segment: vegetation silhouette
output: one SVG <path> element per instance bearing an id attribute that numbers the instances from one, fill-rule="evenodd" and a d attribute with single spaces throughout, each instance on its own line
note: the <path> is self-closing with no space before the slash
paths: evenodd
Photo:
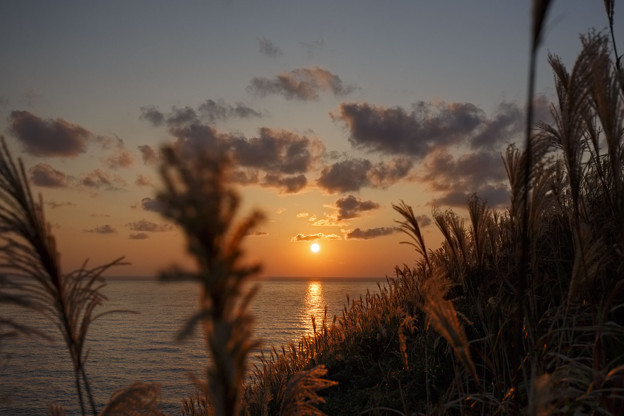
<path id="1" fill-rule="evenodd" d="M 341 317 L 313 322 L 313 333 L 261 357 L 260 364 L 248 371 L 249 354 L 256 348 L 248 307 L 257 289 L 248 282 L 260 266 L 243 264 L 242 241 L 263 218 L 257 211 L 238 221 L 239 197 L 229 184 L 227 155 L 179 146 L 164 146 L 161 173 L 165 189 L 158 195 L 167 217 L 177 223 L 187 235 L 188 250 L 197 262 L 194 270 L 173 269 L 162 274 L 164 280 L 195 280 L 201 285 L 199 308 L 179 333 L 182 339 L 201 323 L 209 360 L 205 380 L 196 379 L 197 392 L 182 401 L 182 415 L 459 414 L 624 414 L 624 89 L 624 75 L 614 39 L 613 1 L 604 1 L 610 33 L 591 32 L 581 37 L 581 52 L 569 70 L 555 54 L 548 57 L 555 78 L 556 100 L 551 107 L 553 123 L 533 122 L 532 110 L 535 60 L 550 1 L 534 1 L 525 150 L 510 145 L 502 156 L 510 187 L 510 207 L 496 212 L 475 194 L 467 198 L 467 220 L 450 211 L 433 210 L 433 218 L 444 239 L 439 248 L 428 249 L 412 207 L 402 201 L 395 206 L 401 225 L 417 255 L 416 264 L 399 266 L 379 291 L 348 300 Z M 58 326 L 72 359 L 76 390 L 82 414 L 97 414 L 86 371 L 85 339 L 90 324 L 99 317 L 94 310 L 103 303 L 101 274 L 123 260 L 62 275 L 54 241 L 43 216 L 42 203 L 34 203 L 22 164 L 15 166 L 4 143 L 0 155 L 0 302 L 38 310 Z M 100 414 L 160 415 L 158 385 L 136 382 L 114 394 Z M 8 317 L 1 317 L 0 341 L 16 334 L 37 332 Z M 51 404 L 48 414 L 63 415 L 64 409 Z"/>

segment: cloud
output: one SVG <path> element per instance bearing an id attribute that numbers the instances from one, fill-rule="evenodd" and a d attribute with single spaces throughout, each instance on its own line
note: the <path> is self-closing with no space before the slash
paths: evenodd
<path id="1" fill-rule="evenodd" d="M 296 214 L 296 217 L 299 218 L 305 218 L 309 216 L 309 213 L 307 212 L 300 212 Z"/>
<path id="2" fill-rule="evenodd" d="M 341 198 L 337 200 L 335 204 L 338 209 L 338 213 L 337 220 L 349 219 L 358 217 L 361 212 L 373 210 L 379 208 L 380 205 L 370 200 L 368 201 L 364 201 L 352 195 L 348 195 L 347 197 Z"/>
<path id="3" fill-rule="evenodd" d="M 177 139 L 175 143 L 184 152 L 210 151 L 216 153 L 228 153 L 233 159 L 236 169 L 232 174 L 232 179 L 242 185 L 255 184 L 279 188 L 282 192 L 293 193 L 302 189 L 308 184 L 305 175 L 319 164 L 325 150 L 323 142 L 317 138 L 280 129 L 260 128 L 257 136 L 247 137 L 241 135 L 220 133 L 215 127 L 201 123 L 198 118 L 190 116 L 166 117 L 165 124 L 170 134 Z M 144 160 L 152 160 L 153 152 L 149 146 L 140 147 Z"/>
<path id="4" fill-rule="evenodd" d="M 208 99 L 198 107 L 201 119 L 206 121 L 209 123 L 213 123 L 220 120 L 224 121 L 233 118 L 247 119 L 253 117 L 258 118 L 262 116 L 261 113 L 242 103 L 238 102 L 233 105 L 227 103 L 221 99 L 217 101 L 210 99 Z"/>
<path id="5" fill-rule="evenodd" d="M 324 145 L 320 140 L 299 135 L 285 130 L 265 128 L 261 128 L 258 137 L 247 138 L 241 137 L 231 137 L 223 139 L 223 144 L 232 150 L 234 158 L 241 166 L 255 168 L 259 168 L 272 173 L 294 174 L 307 172 L 315 162 L 319 160 L 324 150 Z"/>
<path id="6" fill-rule="evenodd" d="M 269 39 L 264 37 L 260 37 L 262 38 L 258 38 L 258 42 L 259 50 L 262 54 L 271 57 L 277 57 L 283 54 L 282 50 Z"/>
<path id="7" fill-rule="evenodd" d="M 431 225 L 432 221 L 431 218 L 426 215 L 419 215 L 415 217 L 418 223 L 419 227 L 423 228 L 428 226 Z"/>
<path id="8" fill-rule="evenodd" d="M 330 192 L 341 192 L 356 191 L 369 184 L 367 174 L 373 165 L 370 161 L 363 159 L 350 159 L 344 161 L 335 163 L 328 167 L 323 168 L 321 175 L 317 182 L 322 187 Z"/>
<path id="9" fill-rule="evenodd" d="M 143 232 L 140 232 L 136 233 L 130 233 L 129 235 L 129 239 L 137 240 L 141 240 L 149 238 L 149 236 L 147 233 Z"/>
<path id="10" fill-rule="evenodd" d="M 145 186 L 149 187 L 153 186 L 153 184 L 152 180 L 149 176 L 142 174 L 138 174 L 136 179 L 135 181 L 135 185 L 140 186 Z"/>
<path id="11" fill-rule="evenodd" d="M 281 95 L 288 100 L 295 99 L 304 101 L 315 100 L 319 99 L 319 92 L 330 92 L 337 96 L 343 96 L 348 94 L 355 90 L 355 86 L 349 85 L 344 85 L 340 77 L 324 69 L 317 67 L 312 68 L 299 68 L 291 71 L 278 74 L 275 78 L 271 79 L 263 77 L 256 77 L 252 79 L 250 84 L 246 89 L 252 93 L 261 96 L 273 94 Z"/>
<path id="12" fill-rule="evenodd" d="M 226 121 L 233 118 L 245 119 L 262 117 L 261 113 L 245 104 L 237 101 L 234 105 L 228 103 L 222 99 L 216 100 L 208 99 L 198 106 L 196 110 L 188 106 L 181 108 L 174 107 L 166 114 L 152 106 L 141 107 L 141 112 L 140 119 L 145 120 L 156 127 L 164 125 L 171 128 L 197 124 L 203 121 L 212 124 L 218 121 Z"/>
<path id="13" fill-rule="evenodd" d="M 142 159 L 145 165 L 152 165 L 158 162 L 159 158 L 158 154 L 151 146 L 147 145 L 141 145 L 137 147 L 139 150 L 141 154 Z"/>
<path id="14" fill-rule="evenodd" d="M 325 234 L 321 233 L 311 234 L 303 234 L 299 233 L 290 240 L 293 242 L 301 242 L 318 240 L 322 239 L 333 240 L 339 240 L 343 239 L 338 235 L 334 234 Z"/>
<path id="15" fill-rule="evenodd" d="M 432 150 L 447 146 L 468 143 L 475 148 L 482 147 L 492 148 L 509 140 L 510 136 L 519 132 L 522 125 L 522 113 L 516 105 L 507 103 L 500 104 L 494 119 L 488 119 L 484 111 L 472 103 L 450 103 L 441 101 L 432 104 L 421 101 L 414 104 L 411 113 L 399 107 L 389 108 L 362 103 L 342 103 L 337 112 L 330 114 L 333 119 L 343 121 L 350 134 L 349 140 L 354 147 L 389 154 L 408 156 L 416 160 L 425 158 Z"/>
<path id="16" fill-rule="evenodd" d="M 256 231 L 246 234 L 249 236 L 254 236 L 261 237 L 270 235 L 266 232 L 260 231 Z"/>
<path id="17" fill-rule="evenodd" d="M 363 229 L 357 228 L 346 235 L 346 239 L 370 239 L 389 235 L 398 231 L 400 229 L 393 227 L 378 227 L 380 228 Z"/>
<path id="18" fill-rule="evenodd" d="M 145 120 L 149 122 L 155 126 L 161 126 L 165 121 L 165 115 L 153 106 L 140 107 L 141 113 L 140 119 Z"/>
<path id="19" fill-rule="evenodd" d="M 125 225 L 133 231 L 142 232 L 164 232 L 171 231 L 174 227 L 170 224 L 159 224 L 143 219 L 138 221 L 134 221 Z"/>
<path id="20" fill-rule="evenodd" d="M 283 192 L 288 193 L 294 193 L 299 191 L 304 188 L 307 184 L 307 180 L 304 174 L 290 176 L 286 176 L 278 174 L 266 174 L 263 182 L 263 186 L 270 186 L 280 188 Z"/>
<path id="21" fill-rule="evenodd" d="M 14 136 L 22 143 L 26 152 L 35 156 L 45 156 L 74 157 L 86 151 L 87 144 L 87 140 L 92 137 L 92 133 L 80 126 L 68 122 L 60 118 L 55 120 L 49 119 L 45 120 L 27 111 L 12 111 L 9 117 L 9 129 Z"/>
<path id="22" fill-rule="evenodd" d="M 95 228 L 85 230 L 85 232 L 100 234 L 112 234 L 117 232 L 115 228 L 108 224 L 104 224 L 106 225 L 102 225 L 94 227 Z"/>
<path id="23" fill-rule="evenodd" d="M 141 208 L 146 211 L 161 213 L 163 212 L 164 206 L 161 202 L 157 200 L 150 197 L 146 197 L 141 200 Z"/>
<path id="24" fill-rule="evenodd" d="M 45 163 L 39 163 L 29 169 L 30 179 L 34 185 L 44 187 L 50 187 L 63 188 L 68 186 L 70 177 L 62 172 L 55 169 L 51 166 Z"/>
<path id="25" fill-rule="evenodd" d="M 124 149 L 124 144 L 123 139 L 117 136 L 113 137 L 105 136 L 96 136 L 93 140 L 97 143 L 101 145 L 105 149 Z"/>
<path id="26" fill-rule="evenodd" d="M 303 47 L 306 52 L 307 56 L 310 58 L 312 58 L 323 50 L 324 46 L 324 41 L 323 39 L 319 39 L 311 42 L 299 42 L 299 45 Z"/>
<path id="27" fill-rule="evenodd" d="M 127 182 L 121 177 L 117 175 L 111 175 L 99 169 L 95 169 L 87 174 L 80 180 L 80 184 L 87 187 L 97 189 L 113 190 L 117 190 L 121 189 L 126 186 L 127 186 Z"/>
<path id="28" fill-rule="evenodd" d="M 516 105 L 509 103 L 501 103 L 493 119 L 489 120 L 482 125 L 482 130 L 471 139 L 470 144 L 472 148 L 480 148 L 495 149 L 500 143 L 502 138 L 508 138 L 521 131 L 524 124 L 524 119 L 523 112 Z"/>
<path id="29" fill-rule="evenodd" d="M 388 161 L 385 161 L 374 164 L 366 159 L 349 159 L 335 163 L 322 169 L 317 184 L 329 192 L 344 192 L 357 191 L 364 187 L 385 188 L 406 177 L 413 165 L 412 162 L 404 158 L 399 158 Z"/>
<path id="30" fill-rule="evenodd" d="M 67 206 L 77 206 L 75 203 L 67 201 L 68 202 L 59 202 L 51 201 L 46 201 L 44 204 L 52 209 L 54 209 Z"/>
<path id="31" fill-rule="evenodd" d="M 426 172 L 419 179 L 429 184 L 433 191 L 440 191 L 445 194 L 431 202 L 435 205 L 447 205 L 464 207 L 468 196 L 475 193 L 487 200 L 491 206 L 500 206 L 508 203 L 509 199 L 507 187 L 507 179 L 500 153 L 483 150 L 457 156 L 453 155 L 444 150 L 439 150 L 431 154 L 425 162 L 423 172 Z"/>
<path id="32" fill-rule="evenodd" d="M 122 168 L 126 168 L 130 166 L 134 163 L 134 157 L 125 149 L 118 149 L 114 154 L 107 157 L 103 159 L 103 163 L 109 168 L 113 169 Z"/>

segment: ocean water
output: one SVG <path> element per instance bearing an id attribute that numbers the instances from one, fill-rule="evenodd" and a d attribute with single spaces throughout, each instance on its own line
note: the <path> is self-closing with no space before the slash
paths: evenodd
<path id="1" fill-rule="evenodd" d="M 180 401 L 194 390 L 189 378 L 190 373 L 202 377 L 207 361 L 204 344 L 198 332 L 183 343 L 178 343 L 173 339 L 188 317 L 198 308 L 198 285 L 190 282 L 178 283 L 163 283 L 150 280 L 125 280 L 110 280 L 103 291 L 109 300 L 101 310 L 131 310 L 139 313 L 112 313 L 106 315 L 91 325 L 87 345 L 90 349 L 86 369 L 100 410 L 113 392 L 136 381 L 156 382 L 161 385 L 162 408 L 169 415 L 179 414 Z M 0 348 L 0 415 L 45 415 L 48 403 L 56 402 L 64 407 L 69 415 L 80 414 L 68 353 L 55 330 L 37 314 L 3 307 L 2 315 L 19 316 L 21 321 L 54 336 L 56 341 L 52 343 L 23 336 L 4 342 Z M 330 322 L 334 315 L 341 316 L 348 294 L 352 299 L 369 291 L 378 292 L 377 283 L 384 280 L 356 279 L 319 280 L 268 280 L 259 282 L 260 289 L 250 308 L 255 318 L 254 335 L 262 341 L 262 348 L 266 350 L 298 341 L 302 335 L 312 333 L 311 315 L 320 326 L 327 306 L 327 315 Z M 257 352 L 251 359 L 257 361 Z"/>

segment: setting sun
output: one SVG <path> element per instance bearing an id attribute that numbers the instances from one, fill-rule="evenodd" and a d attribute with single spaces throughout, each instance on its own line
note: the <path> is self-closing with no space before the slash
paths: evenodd
<path id="1" fill-rule="evenodd" d="M 321 248 L 319 244 L 317 243 L 313 243 L 312 245 L 311 243 L 310 249 L 313 253 L 317 253 L 319 252 Z"/>

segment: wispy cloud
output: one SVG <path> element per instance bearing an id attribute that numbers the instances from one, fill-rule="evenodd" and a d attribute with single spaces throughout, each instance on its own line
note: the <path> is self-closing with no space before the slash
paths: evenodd
<path id="1" fill-rule="evenodd" d="M 174 227 L 170 224 L 165 224 L 167 223 L 158 224 L 144 219 L 140 219 L 142 220 L 132 222 L 125 225 L 133 231 L 142 232 L 164 232 L 171 231 Z"/>
<path id="2" fill-rule="evenodd" d="M 130 233 L 129 235 L 129 239 L 136 240 L 141 240 L 149 238 L 149 236 L 147 233 L 143 232 L 140 232 L 136 233 Z"/>
<path id="3" fill-rule="evenodd" d="M 243 103 L 238 102 L 233 105 L 230 104 L 221 99 L 217 101 L 210 99 L 208 99 L 198 107 L 201 120 L 211 123 L 218 121 L 224 121 L 233 118 L 245 119 L 262 117 L 261 113 Z"/>
<path id="4" fill-rule="evenodd" d="M 259 51 L 264 55 L 271 57 L 280 57 L 283 53 L 281 49 L 274 42 L 269 39 L 265 37 L 259 37 L 258 40 Z"/>
<path id="5" fill-rule="evenodd" d="M 63 188 L 68 186 L 70 178 L 69 176 L 62 172 L 45 163 L 38 163 L 38 164 L 29 169 L 30 179 L 35 186 Z"/>
<path id="6" fill-rule="evenodd" d="M 390 235 L 400 230 L 395 227 L 380 227 L 378 228 L 363 229 L 357 228 L 354 230 L 347 233 L 346 238 L 349 239 L 370 239 Z"/>
<path id="7" fill-rule="evenodd" d="M 151 178 L 151 177 L 148 176 L 143 174 L 138 174 L 136 179 L 135 181 L 135 185 L 145 187 L 149 187 L 153 186 L 153 182 Z"/>
<path id="8" fill-rule="evenodd" d="M 69 206 L 78 206 L 74 203 L 69 201 L 61 202 L 51 201 L 47 201 L 46 200 L 45 205 L 53 209 Z"/>
<path id="9" fill-rule="evenodd" d="M 142 159 L 145 165 L 152 165 L 156 164 L 159 160 L 159 156 L 157 152 L 150 146 L 148 145 L 141 145 L 137 147 L 141 154 Z"/>
<path id="10" fill-rule="evenodd" d="M 103 158 L 102 161 L 106 167 L 113 169 L 124 168 L 131 166 L 134 162 L 134 158 L 128 150 L 124 149 L 117 149 L 113 154 Z"/>
<path id="11" fill-rule="evenodd" d="M 104 224 L 106 225 L 102 225 L 94 227 L 95 228 L 85 230 L 85 232 L 100 234 L 112 234 L 117 232 L 115 228 L 109 224 Z"/>
<path id="12" fill-rule="evenodd" d="M 335 204 L 338 211 L 337 219 L 339 220 L 357 218 L 360 214 L 360 213 L 377 209 L 380 205 L 371 200 L 365 201 L 356 197 L 352 195 L 348 195 L 347 197 L 341 198 L 337 200 Z"/>
<path id="13" fill-rule="evenodd" d="M 319 240 L 323 239 L 332 240 L 340 240 L 343 238 L 336 234 L 326 234 L 322 233 L 308 234 L 303 234 L 299 233 L 290 240 L 293 242 L 301 242 Z"/>
<path id="14" fill-rule="evenodd" d="M 92 137 L 92 133 L 79 125 L 73 124 L 63 119 L 43 119 L 27 111 L 11 111 L 9 118 L 9 130 L 18 140 L 24 147 L 25 152 L 35 156 L 43 156 L 74 157 L 86 151 L 87 145 L 87 140 Z"/>
<path id="15" fill-rule="evenodd" d="M 80 184 L 89 188 L 97 189 L 112 190 L 118 190 L 122 189 L 127 186 L 127 182 L 119 175 L 112 175 L 99 169 L 95 169 L 87 174 L 80 180 Z"/>
<path id="16" fill-rule="evenodd" d="M 275 78 L 257 77 L 253 78 L 247 90 L 252 93 L 260 96 L 264 96 L 273 94 L 280 95 L 289 100 L 293 99 L 305 101 L 318 100 L 320 92 L 328 92 L 332 93 L 336 96 L 344 96 L 352 92 L 357 88 L 353 85 L 345 85 L 339 76 L 319 67 L 312 68 L 300 68 L 278 74 Z"/>

